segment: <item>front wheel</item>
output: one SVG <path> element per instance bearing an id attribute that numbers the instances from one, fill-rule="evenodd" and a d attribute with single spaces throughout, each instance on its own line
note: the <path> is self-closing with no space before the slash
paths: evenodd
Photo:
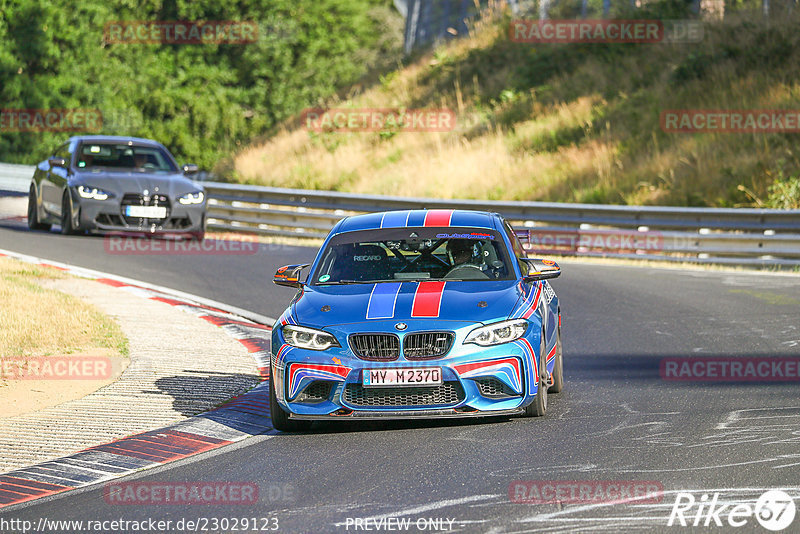
<path id="1" fill-rule="evenodd" d="M 207 223 L 205 214 L 204 213 L 201 224 L 198 230 L 193 232 L 189 235 L 189 239 L 197 242 L 202 243 L 205 239 Z"/>
<path id="2" fill-rule="evenodd" d="M 541 336 L 539 359 L 539 364 L 537 367 L 538 377 L 537 392 L 533 402 L 525 408 L 525 416 L 530 417 L 539 417 L 544 416 L 547 410 L 548 402 L 547 370 L 546 369 L 546 352 L 545 335 L 542 331 Z"/>
<path id="3" fill-rule="evenodd" d="M 272 372 L 272 367 L 270 364 L 270 412 L 272 424 L 274 429 L 284 432 L 295 432 L 304 431 L 310 429 L 311 425 L 311 421 L 301 421 L 289 419 L 289 415 L 278 403 L 274 387 L 274 382 Z"/>
<path id="4" fill-rule="evenodd" d="M 72 213 L 72 201 L 68 192 L 65 192 L 62 199 L 61 224 L 61 233 L 65 235 L 73 235 L 79 233 L 79 227 L 74 224 Z"/>
<path id="5" fill-rule="evenodd" d="M 47 231 L 51 229 L 51 224 L 43 223 L 39 222 L 39 217 L 37 203 L 37 194 L 34 186 L 32 185 L 29 191 L 27 215 L 27 222 L 29 230 L 43 230 Z"/>
<path id="6" fill-rule="evenodd" d="M 561 330 L 559 326 L 557 333 L 557 337 L 556 354 L 555 358 L 552 385 L 548 389 L 548 393 L 560 393 L 563 389 L 564 385 L 563 364 L 561 333 Z"/>

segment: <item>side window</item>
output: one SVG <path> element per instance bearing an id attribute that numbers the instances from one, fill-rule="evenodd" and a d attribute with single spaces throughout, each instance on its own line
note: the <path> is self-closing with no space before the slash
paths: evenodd
<path id="1" fill-rule="evenodd" d="M 507 221 L 503 220 L 504 229 L 510 242 L 511 242 L 514 255 L 517 259 L 520 270 L 523 274 L 528 273 L 528 265 L 520 259 L 528 257 L 519 239 Z"/>

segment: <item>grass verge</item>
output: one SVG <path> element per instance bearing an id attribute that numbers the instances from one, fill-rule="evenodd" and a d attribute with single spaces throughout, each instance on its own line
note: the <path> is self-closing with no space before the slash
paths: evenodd
<path id="1" fill-rule="evenodd" d="M 117 324 L 93 306 L 74 297 L 57 291 L 41 287 L 35 281 L 44 279 L 65 278 L 65 274 L 51 268 L 44 268 L 7 258 L 0 258 L 0 359 L 8 358 L 32 357 L 83 353 L 96 349 L 110 349 L 124 356 L 128 356 L 128 341 Z"/>

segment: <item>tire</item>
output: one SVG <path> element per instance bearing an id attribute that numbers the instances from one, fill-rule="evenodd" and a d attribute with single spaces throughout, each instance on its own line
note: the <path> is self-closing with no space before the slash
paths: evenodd
<path id="1" fill-rule="evenodd" d="M 553 375 L 553 383 L 548 389 L 548 393 L 552 393 L 556 394 L 561 392 L 564 386 L 562 346 L 561 335 L 561 330 L 559 326 L 557 334 L 557 345 Z"/>
<path id="2" fill-rule="evenodd" d="M 548 398 L 547 375 L 546 366 L 542 365 L 546 360 L 546 349 L 544 332 L 542 332 L 541 337 L 539 363 L 537 366 L 538 376 L 538 382 L 537 393 L 532 403 L 525 408 L 525 417 L 539 417 L 544 416 L 547 410 L 548 402 Z"/>
<path id="3" fill-rule="evenodd" d="M 62 198 L 61 227 L 61 233 L 64 235 L 74 235 L 80 232 L 80 228 L 73 225 L 72 212 L 72 203 L 71 198 L 68 192 L 65 192 Z"/>
<path id="4" fill-rule="evenodd" d="M 40 230 L 49 231 L 51 228 L 51 224 L 45 223 L 41 223 L 39 220 L 37 204 L 37 197 L 35 187 L 31 185 L 28 198 L 27 220 L 28 228 L 31 230 Z"/>
<path id="5" fill-rule="evenodd" d="M 204 241 L 206 232 L 206 218 L 204 214 L 203 218 L 202 223 L 199 230 L 191 233 L 189 239 L 201 243 Z"/>
<path id="6" fill-rule="evenodd" d="M 272 368 L 270 364 L 270 412 L 272 424 L 274 429 L 284 432 L 297 432 L 309 430 L 311 426 L 311 421 L 300 421 L 290 419 L 288 414 L 284 411 L 278 403 L 274 388 L 274 382 L 272 374 Z"/>

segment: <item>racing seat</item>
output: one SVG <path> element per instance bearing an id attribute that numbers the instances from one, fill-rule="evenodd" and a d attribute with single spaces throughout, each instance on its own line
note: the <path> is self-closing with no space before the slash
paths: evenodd
<path id="1" fill-rule="evenodd" d="M 358 281 L 385 280 L 391 278 L 387 251 L 379 245 L 350 244 L 341 246 L 331 270 L 331 275 L 334 280 L 351 280 Z"/>
<path id="2" fill-rule="evenodd" d="M 501 275 L 501 271 L 505 271 L 503 262 L 499 259 L 494 245 L 491 240 L 485 240 L 480 247 L 480 254 L 483 260 L 483 264 L 481 266 L 482 270 L 492 278 L 496 278 Z"/>

